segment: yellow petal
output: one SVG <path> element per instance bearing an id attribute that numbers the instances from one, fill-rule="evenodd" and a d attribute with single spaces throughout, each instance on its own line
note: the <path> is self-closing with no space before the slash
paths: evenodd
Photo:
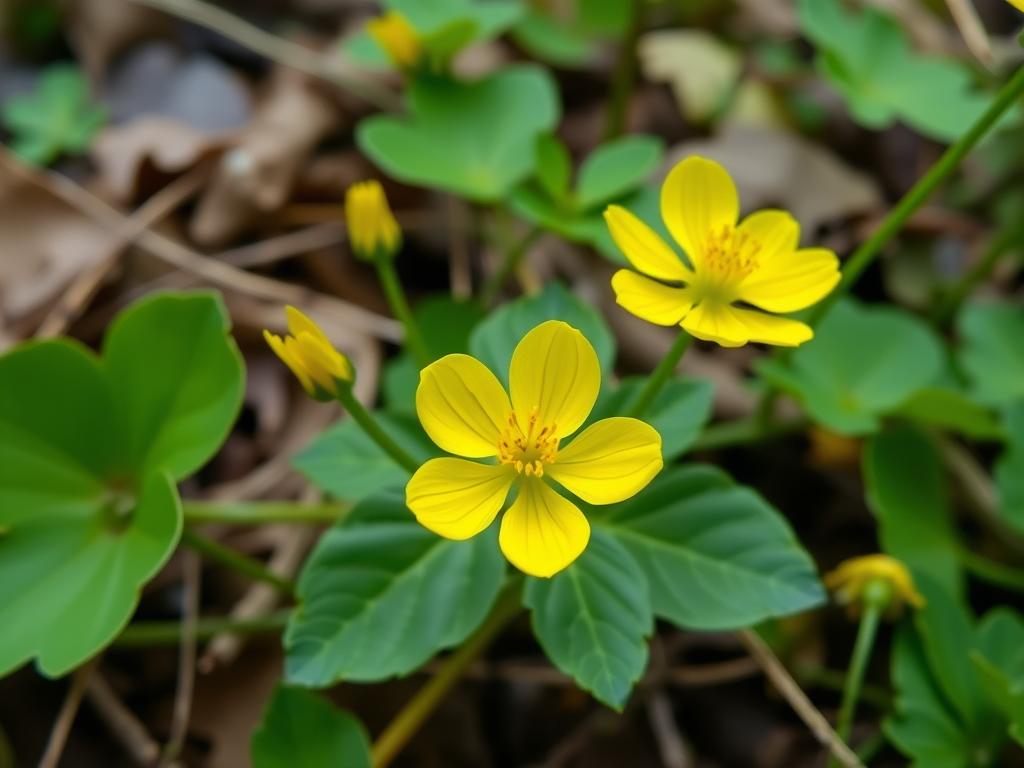
<path id="1" fill-rule="evenodd" d="M 506 498 L 512 483 L 514 473 L 508 466 L 483 464 L 463 459 L 445 457 L 430 460 L 421 466 L 412 477 L 406 487 L 406 504 L 423 526 L 443 537 L 458 540 L 468 539 L 486 529 L 497 515 Z"/>
<path id="2" fill-rule="evenodd" d="M 670 287 L 626 269 L 621 269 L 613 277 L 611 283 L 616 296 L 617 303 L 633 315 L 657 325 L 670 326 L 676 325 L 692 307 L 689 289 Z"/>
<path id="3" fill-rule="evenodd" d="M 333 395 L 337 395 L 337 380 L 352 381 L 351 368 L 346 358 L 329 345 L 307 332 L 303 331 L 290 341 L 296 355 L 301 361 L 308 375 L 325 391 Z"/>
<path id="4" fill-rule="evenodd" d="M 513 405 L 521 424 L 536 412 L 538 425 L 552 428 L 558 438 L 572 434 L 587 418 L 597 398 L 600 387 L 600 365 L 594 348 L 581 333 L 564 322 L 551 320 L 540 324 L 526 334 L 516 347 L 510 364 L 510 391 Z"/>
<path id="5" fill-rule="evenodd" d="M 284 339 L 264 329 L 264 337 L 271 349 L 289 368 L 299 381 L 305 391 L 312 396 L 316 395 L 315 385 L 305 369 L 304 365 L 292 347 L 295 341 L 288 336 Z"/>
<path id="6" fill-rule="evenodd" d="M 718 343 L 724 347 L 738 347 L 750 342 L 757 342 L 782 346 L 797 346 L 813 338 L 813 332 L 807 324 L 787 318 L 778 317 L 757 311 L 742 309 L 711 301 L 704 301 L 690 312 L 682 322 L 682 327 L 697 338 Z"/>
<path id="7" fill-rule="evenodd" d="M 840 280 L 839 261 L 832 251 L 820 247 L 792 251 L 764 264 L 744 281 L 739 290 L 739 295 L 742 300 L 766 310 L 776 312 L 793 312 L 813 305 L 830 293 Z"/>
<path id="8" fill-rule="evenodd" d="M 590 526 L 585 516 L 575 505 L 562 497 L 542 480 L 532 477 L 522 482 L 517 499 L 503 517 L 499 537 L 500 546 L 507 559 L 524 573 L 539 577 L 550 577 L 568 566 L 585 550 L 590 534 Z"/>
<path id="9" fill-rule="evenodd" d="M 604 217 L 613 240 L 632 265 L 640 272 L 655 278 L 671 281 L 689 281 L 692 277 L 692 272 L 684 266 L 678 255 L 644 222 L 625 208 L 617 205 L 611 205 L 604 211 Z"/>
<path id="10" fill-rule="evenodd" d="M 293 306 L 288 305 L 286 308 L 286 316 L 288 328 L 291 335 L 297 337 L 302 333 L 307 333 L 314 337 L 327 346 L 333 347 L 330 340 L 318 325 L 302 312 Z"/>
<path id="11" fill-rule="evenodd" d="M 433 363 L 421 371 L 416 397 L 417 412 L 423 428 L 437 445 L 447 452 L 474 458 L 496 456 L 502 430 L 506 427 L 512 409 L 508 397 L 499 381 L 485 365 L 476 359 L 464 354 L 450 354 Z"/>
<path id="12" fill-rule="evenodd" d="M 653 427 L 637 419 L 625 417 L 612 417 L 597 422 L 588 427 L 565 448 L 559 451 L 555 462 L 546 468 L 547 474 L 575 495 L 591 504 L 609 504 L 630 498 L 646 486 L 662 470 L 663 463 L 660 434 Z"/>
<path id="13" fill-rule="evenodd" d="M 706 158 L 691 156 L 676 165 L 667 176 L 661 189 L 661 215 L 671 234 L 685 251 L 695 269 L 699 271 L 706 241 L 710 232 L 734 226 L 738 217 L 739 205 L 738 195 L 734 183 L 726 170 L 719 164 Z"/>

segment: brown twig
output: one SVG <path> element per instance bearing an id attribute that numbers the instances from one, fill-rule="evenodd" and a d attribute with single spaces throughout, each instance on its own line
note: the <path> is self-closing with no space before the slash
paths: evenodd
<path id="1" fill-rule="evenodd" d="M 181 639 L 179 650 L 178 678 L 169 737 L 159 764 L 160 768 L 177 765 L 187 738 L 195 683 L 196 659 L 196 625 L 199 607 L 200 579 L 200 560 L 197 553 L 187 550 L 182 552 L 184 582 Z"/>
<path id="2" fill-rule="evenodd" d="M 839 737 L 823 714 L 818 710 L 764 641 L 752 630 L 744 629 L 737 632 L 737 636 L 749 653 L 758 663 L 766 676 L 820 743 L 828 748 L 831 754 L 846 768 L 864 768 L 863 764 L 854 752 Z"/>
<path id="3" fill-rule="evenodd" d="M 39 763 L 39 768 L 57 768 L 59 762 L 90 678 L 98 662 L 97 656 L 75 670 L 72 674 L 69 688 L 50 733 L 44 752 Z"/>
<path id="4" fill-rule="evenodd" d="M 152 738 L 143 724 L 123 703 L 103 676 L 97 672 L 90 680 L 87 689 L 87 695 L 91 704 L 107 726 L 109 731 L 123 746 L 136 764 L 143 767 L 153 765 L 160 756 L 159 744 Z"/>
<path id="5" fill-rule="evenodd" d="M 985 29 L 972 3 L 967 0 L 946 0 L 946 3 L 967 47 L 978 60 L 987 67 L 991 67 L 994 61 L 991 45 Z"/>
<path id="6" fill-rule="evenodd" d="M 649 691 L 645 699 L 646 710 L 651 727 L 664 768 L 689 768 L 693 765 L 691 751 L 676 722 L 671 703 L 663 688 L 657 685 Z"/>

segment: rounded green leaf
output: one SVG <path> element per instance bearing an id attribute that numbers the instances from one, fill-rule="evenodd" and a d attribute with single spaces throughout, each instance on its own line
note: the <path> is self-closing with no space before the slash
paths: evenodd
<path id="1" fill-rule="evenodd" d="M 647 576 L 655 613 L 687 629 L 718 630 L 746 627 L 766 619 L 800 612 L 824 602 L 824 593 L 810 556 L 804 551 L 784 518 L 752 490 L 734 484 L 724 473 L 706 466 L 691 466 L 667 470 L 635 498 L 616 506 L 607 517 L 597 517 L 592 522 L 608 531 L 629 550 Z"/>
<path id="2" fill-rule="evenodd" d="M 581 166 L 575 192 L 576 206 L 582 210 L 592 210 L 617 199 L 639 187 L 659 164 L 663 150 L 663 142 L 655 136 L 632 135 L 603 144 L 591 153 Z"/>
<path id="3" fill-rule="evenodd" d="M 324 534 L 303 569 L 298 588 L 300 604 L 291 617 L 285 637 L 287 680 L 306 686 L 328 686 L 340 680 L 373 681 L 410 673 L 439 651 L 459 644 L 484 620 L 501 587 L 506 565 L 497 547 L 495 529 L 464 542 L 442 539 L 419 525 L 407 509 L 402 494 L 393 491 L 368 498 L 355 507 L 346 519 Z"/>
<path id="4" fill-rule="evenodd" d="M 510 360 L 514 349 L 526 333 L 542 322 L 554 319 L 561 320 L 578 329 L 595 348 L 603 372 L 610 373 L 615 360 L 615 343 L 614 338 L 604 319 L 598 312 L 557 283 L 548 283 L 540 294 L 521 298 L 504 305 L 493 312 L 475 328 L 470 338 L 470 353 L 488 366 L 507 387 Z"/>
<path id="5" fill-rule="evenodd" d="M 856 435 L 877 431 L 881 416 L 895 410 L 915 393 L 934 383 L 942 372 L 944 352 L 940 341 L 922 321 L 900 310 L 880 307 L 865 307 L 851 300 L 844 300 L 831 310 L 816 330 L 815 338 L 792 352 L 788 366 L 772 359 L 759 361 L 757 370 L 777 386 L 797 397 L 815 420 L 838 433 Z"/>
<path id="6" fill-rule="evenodd" d="M 371 768 L 370 744 L 364 727 L 354 716 L 345 711 L 337 709 L 321 697 L 308 690 L 279 686 L 275 691 L 262 723 L 251 739 L 252 768 Z"/>
<path id="7" fill-rule="evenodd" d="M 586 550 L 574 563 L 551 579 L 528 578 L 524 603 L 532 610 L 532 623 L 536 637 L 555 666 L 575 679 L 577 683 L 607 705 L 619 710 L 623 707 L 634 684 L 644 672 L 648 657 L 646 638 L 653 632 L 653 618 L 646 577 L 629 552 L 608 533 L 595 528 Z"/>
<path id="8" fill-rule="evenodd" d="M 958 360 L 971 383 L 974 396 L 979 401 L 993 405 L 1005 405 L 1024 397 L 1024 308 L 1018 305 L 991 303 L 967 304 L 957 317 L 957 330 L 962 339 Z"/>
<path id="9" fill-rule="evenodd" d="M 419 79 L 410 88 L 410 114 L 408 118 L 374 116 L 361 122 L 357 130 L 357 140 L 362 150 L 389 175 L 401 181 L 450 191 L 478 202 L 497 202 L 534 170 L 534 143 L 540 134 L 553 128 L 559 116 L 557 90 L 549 73 L 539 67 L 525 65 L 506 68 L 488 78 L 469 84 L 440 79 Z"/>
<path id="10" fill-rule="evenodd" d="M 998 493 L 1000 514 L 1019 531 L 1024 532 L 1024 401 L 1020 401 L 1007 409 L 1006 418 L 1008 445 L 996 462 L 994 476 Z"/>
<path id="11" fill-rule="evenodd" d="M 143 475 L 156 468 L 166 469 L 178 480 L 200 468 L 222 445 L 238 413 L 244 391 L 244 371 L 240 353 L 228 333 L 231 324 L 218 294 L 199 292 L 185 294 L 157 294 L 134 305 L 117 317 L 107 334 L 103 349 L 103 364 L 126 431 L 126 439 L 133 470 Z"/>

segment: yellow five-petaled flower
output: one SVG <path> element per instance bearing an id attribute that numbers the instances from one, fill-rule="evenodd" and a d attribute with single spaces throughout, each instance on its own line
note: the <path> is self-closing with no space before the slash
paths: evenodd
<path id="1" fill-rule="evenodd" d="M 352 366 L 346 356 L 336 350 L 324 332 L 310 319 L 295 307 L 287 306 L 286 311 L 289 334 L 282 338 L 264 329 L 264 337 L 274 352 L 291 370 L 309 395 L 320 400 L 330 399 L 337 395 L 338 382 L 351 382 L 353 378 Z"/>
<path id="2" fill-rule="evenodd" d="M 618 303 L 633 314 L 655 324 L 669 326 L 679 324 L 694 337 L 731 347 L 757 342 L 794 347 L 812 338 L 814 332 L 804 323 L 766 313 L 790 313 L 809 307 L 827 295 L 839 280 L 838 261 L 833 251 L 821 248 L 798 249 L 799 225 L 787 212 L 767 209 L 751 214 L 738 223 L 739 203 L 736 188 L 726 169 L 713 161 L 693 155 L 676 165 L 668 175 L 661 189 L 661 215 L 667 228 L 688 257 L 688 266 L 650 227 L 621 206 L 611 205 L 604 214 L 613 239 L 637 271 L 622 269 L 613 276 L 612 284 Z M 734 305 L 739 302 L 757 307 L 766 312 Z"/>
<path id="3" fill-rule="evenodd" d="M 489 528 L 513 487 L 518 493 L 502 520 L 498 541 L 506 557 L 519 569 L 534 576 L 549 577 L 570 565 L 586 548 L 591 528 L 580 508 L 557 492 L 551 480 L 589 504 L 609 504 L 629 498 L 646 486 L 662 467 L 661 437 L 654 428 L 635 418 L 613 417 L 594 422 L 566 445 L 561 444 L 585 422 L 599 394 L 600 366 L 593 347 L 579 331 L 560 321 L 547 321 L 527 333 L 516 347 L 510 365 L 508 394 L 493 373 L 481 362 L 464 354 L 449 354 L 422 370 L 416 397 L 417 412 L 425 431 L 442 450 L 464 457 L 493 460 L 486 463 L 451 457 L 431 459 L 415 473 L 406 488 L 407 503 L 422 525 L 442 536 L 462 541 Z"/>
<path id="4" fill-rule="evenodd" d="M 360 258 L 371 261 L 381 258 L 390 258 L 397 252 L 401 244 L 401 230 L 391 210 L 383 188 L 377 180 L 368 180 L 355 183 L 348 188 L 345 199 L 345 215 L 349 238 L 353 252 Z"/>

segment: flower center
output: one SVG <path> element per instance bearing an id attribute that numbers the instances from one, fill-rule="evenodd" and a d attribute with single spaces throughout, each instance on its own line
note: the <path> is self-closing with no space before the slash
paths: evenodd
<path id="1" fill-rule="evenodd" d="M 544 465 L 553 462 L 557 454 L 559 440 L 555 433 L 555 424 L 539 425 L 538 420 L 538 412 L 535 408 L 527 420 L 525 425 L 521 424 L 515 412 L 509 415 L 507 426 L 503 432 L 498 447 L 498 459 L 503 464 L 512 465 L 519 475 L 541 477 L 544 473 Z"/>
<path id="2" fill-rule="evenodd" d="M 728 225 L 723 225 L 720 229 L 712 230 L 707 237 L 703 261 L 698 276 L 702 294 L 716 296 L 725 300 L 732 300 L 734 292 L 740 282 L 759 267 L 758 256 L 762 248 L 762 244 L 747 233 Z"/>

